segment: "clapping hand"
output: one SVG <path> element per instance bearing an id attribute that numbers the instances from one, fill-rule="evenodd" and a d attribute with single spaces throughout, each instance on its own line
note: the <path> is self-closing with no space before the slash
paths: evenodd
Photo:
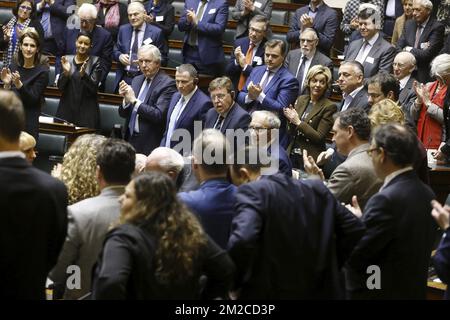
<path id="1" fill-rule="evenodd" d="M 6 25 L 3 25 L 2 28 L 4 36 L 4 40 L 8 42 L 11 37 L 12 29 L 7 27 Z"/>
<path id="2" fill-rule="evenodd" d="M 262 87 L 258 84 L 255 85 L 252 81 L 251 81 L 248 86 L 248 95 L 251 100 L 255 100 L 258 98 L 262 91 Z"/>
<path id="3" fill-rule="evenodd" d="M 61 59 L 61 64 L 63 71 L 65 75 L 69 75 L 71 70 L 71 65 L 66 56 L 62 56 Z"/>
<path id="4" fill-rule="evenodd" d="M 438 201 L 434 200 L 431 201 L 432 208 L 433 208 L 431 213 L 434 219 L 435 219 L 439 226 L 442 230 L 446 230 L 449 226 L 449 224 L 450 206 L 446 205 L 443 207 Z"/>
<path id="5" fill-rule="evenodd" d="M 11 85 L 12 79 L 12 74 L 10 69 L 8 68 L 2 68 L 1 73 L 1 79 L 5 85 Z"/>
<path id="6" fill-rule="evenodd" d="M 119 61 L 125 66 L 126 66 L 130 65 L 130 61 L 129 56 L 128 54 L 120 54 L 119 59 Z"/>
<path id="7" fill-rule="evenodd" d="M 291 123 L 297 126 L 299 125 L 301 121 L 300 120 L 297 111 L 293 108 L 292 104 L 291 106 L 290 104 L 288 108 L 283 108 L 283 112 L 285 116 L 289 121 Z"/>
<path id="8" fill-rule="evenodd" d="M 236 60 L 242 69 L 245 65 L 245 57 L 242 52 L 242 50 L 240 46 L 239 46 L 235 49 L 234 53 Z"/>
<path id="9" fill-rule="evenodd" d="M 426 85 L 423 84 L 416 81 L 414 81 L 413 86 L 417 96 L 419 103 L 423 103 L 426 105 L 431 101 L 429 92 L 426 86 Z"/>
<path id="10" fill-rule="evenodd" d="M 303 30 L 307 28 L 312 28 L 313 26 L 313 18 L 309 16 L 309 15 L 305 13 L 300 18 L 301 25 Z"/>
<path id="11" fill-rule="evenodd" d="M 344 204 L 347 209 L 353 213 L 356 217 L 361 218 L 362 216 L 362 211 L 360 207 L 358 202 L 357 197 L 356 195 L 353 195 L 352 199 L 352 203 L 351 205 L 349 204 L 346 205 Z"/>
<path id="12" fill-rule="evenodd" d="M 120 95 L 125 98 L 124 99 L 126 104 L 133 103 L 137 100 L 135 96 L 135 94 L 132 88 L 126 82 L 122 80 L 119 84 L 119 95 Z"/>
<path id="13" fill-rule="evenodd" d="M 315 175 L 320 176 L 321 180 L 325 180 L 325 178 L 323 172 L 317 165 L 312 157 L 313 156 L 308 156 L 308 153 L 306 149 L 303 149 L 302 153 L 303 157 L 304 170 L 309 174 L 311 175 Z"/>
<path id="14" fill-rule="evenodd" d="M 21 81 L 20 73 L 18 71 L 14 71 L 16 72 L 12 73 L 12 81 L 16 88 L 19 89 L 23 86 L 22 82 Z"/>
<path id="15" fill-rule="evenodd" d="M 191 10 L 187 10 L 187 21 L 195 25 L 199 24 L 198 23 L 198 20 L 196 14 L 196 13 L 192 7 Z"/>
<path id="16" fill-rule="evenodd" d="M 151 14 L 147 14 L 149 15 L 144 14 L 144 20 L 146 23 L 150 23 L 154 22 L 154 18 L 155 19 L 153 15 Z"/>
<path id="17" fill-rule="evenodd" d="M 80 69 L 79 73 L 82 78 L 85 74 L 87 66 L 87 64 L 89 60 L 89 58 L 86 60 L 85 60 Z"/>

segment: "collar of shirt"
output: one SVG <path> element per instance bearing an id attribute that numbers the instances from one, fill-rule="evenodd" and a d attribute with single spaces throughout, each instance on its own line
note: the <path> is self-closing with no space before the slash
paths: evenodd
<path id="1" fill-rule="evenodd" d="M 403 168 L 393 172 L 387 176 L 386 176 L 383 184 L 381 188 L 380 187 L 380 191 L 386 187 L 393 179 L 403 173 L 414 170 L 413 169 L 412 165 L 407 167 Z"/>
<path id="2" fill-rule="evenodd" d="M 312 9 L 310 3 L 308 6 L 308 10 L 314 13 L 318 13 L 317 12 L 319 9 L 323 4 L 323 2 L 320 3 L 320 4 L 315 7 L 315 11 L 313 10 Z"/>
<path id="3" fill-rule="evenodd" d="M 192 91 L 188 94 L 185 96 L 183 96 L 185 100 L 184 105 L 186 105 L 191 98 L 195 93 L 197 91 L 198 87 L 196 86 L 193 91 Z"/>
<path id="4" fill-rule="evenodd" d="M 302 53 L 301 58 L 302 60 L 303 56 L 306 56 L 307 60 L 312 60 L 312 59 L 314 56 L 316 52 L 316 50 L 314 50 L 310 52 L 310 55 L 307 55 Z"/>
<path id="5" fill-rule="evenodd" d="M 16 157 L 19 157 L 25 159 L 25 154 L 23 152 L 19 151 L 1 151 L 0 154 L 0 159 Z"/>
<path id="6" fill-rule="evenodd" d="M 224 115 L 218 114 L 224 118 L 222 119 L 226 119 L 226 118 L 230 112 L 233 108 L 235 104 L 236 103 L 233 103 L 229 110 L 224 114 L 222 114 Z"/>
<path id="7" fill-rule="evenodd" d="M 409 80 L 411 76 L 411 74 L 406 76 L 400 80 L 399 81 L 400 89 L 402 90 L 406 85 L 406 84 Z"/>
<path id="8" fill-rule="evenodd" d="M 376 42 L 379 36 L 379 32 L 377 32 L 373 37 L 368 40 L 366 40 L 370 46 L 373 46 L 375 42 Z"/>
<path id="9" fill-rule="evenodd" d="M 275 75 L 282 66 L 281 64 L 280 66 L 274 69 L 270 70 L 270 74 L 271 76 Z M 266 72 L 269 71 L 268 67 L 267 69 L 266 67 Z"/>
<path id="10" fill-rule="evenodd" d="M 430 19 L 430 15 L 424 22 L 417 26 L 422 26 L 422 28 L 426 28 L 425 27 L 429 21 Z M 423 30 L 422 31 L 423 33 Z"/>
<path id="11" fill-rule="evenodd" d="M 350 97 L 354 98 L 358 92 L 362 89 L 363 89 L 364 86 L 361 86 L 357 88 L 349 94 L 348 95 L 344 93 L 343 92 L 343 96 L 344 100 L 347 96 L 352 96 Z"/>

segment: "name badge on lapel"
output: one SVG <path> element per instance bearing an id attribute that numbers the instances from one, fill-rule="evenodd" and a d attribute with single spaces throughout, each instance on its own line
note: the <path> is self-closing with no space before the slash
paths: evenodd
<path id="1" fill-rule="evenodd" d="M 164 21 L 164 16 L 156 16 L 155 20 L 156 22 L 160 22 Z"/>
<path id="2" fill-rule="evenodd" d="M 430 46 L 429 42 L 423 42 L 425 43 L 420 43 L 420 49 L 425 50 L 429 48 Z"/>
<path id="3" fill-rule="evenodd" d="M 253 59 L 253 60 L 256 64 L 257 65 L 259 66 L 262 65 L 262 58 L 258 56 L 255 56 Z"/>
<path id="4" fill-rule="evenodd" d="M 151 38 L 151 37 L 148 38 L 143 41 L 143 44 L 147 45 L 152 43 L 153 41 Z"/>
<path id="5" fill-rule="evenodd" d="M 216 13 L 216 8 L 213 8 L 209 10 L 208 14 L 212 14 Z"/>
<path id="6" fill-rule="evenodd" d="M 262 7 L 262 3 L 258 2 L 255 1 L 254 4 L 255 7 L 260 8 Z"/>
<path id="7" fill-rule="evenodd" d="M 371 63 L 369 64 L 374 64 L 374 58 L 369 56 L 368 55 L 365 61 L 366 62 Z"/>

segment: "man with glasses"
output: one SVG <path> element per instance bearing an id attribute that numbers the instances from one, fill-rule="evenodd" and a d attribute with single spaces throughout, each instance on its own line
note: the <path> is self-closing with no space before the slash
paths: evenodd
<path id="1" fill-rule="evenodd" d="M 353 196 L 356 196 L 363 209 L 369 198 L 377 192 L 382 182 L 377 177 L 370 158 L 367 152 L 369 148 L 369 141 L 371 130 L 370 121 L 366 112 L 359 108 L 353 108 L 337 114 L 335 120 L 333 127 L 333 138 L 338 152 L 347 157 L 345 161 L 335 168 L 326 184 L 330 191 L 340 202 L 347 203 L 351 203 Z M 323 175 L 311 157 L 307 155 L 304 150 L 303 155 L 305 171 L 311 175 L 317 175 L 324 179 Z"/>
<path id="2" fill-rule="evenodd" d="M 311 0 L 308 6 L 304 6 L 296 10 L 295 14 L 291 21 L 290 29 L 286 37 L 288 42 L 297 45 L 302 33 L 308 28 L 313 28 L 317 33 L 319 39 L 318 43 L 318 47 L 321 52 L 327 56 L 329 56 L 331 47 L 334 43 L 339 24 L 338 16 L 336 11 L 323 2 L 323 0 Z"/>
<path id="3" fill-rule="evenodd" d="M 149 155 L 153 149 L 159 146 L 164 130 L 165 115 L 168 109 L 170 100 L 176 91 L 175 83 L 173 79 L 166 74 L 160 69 L 161 63 L 161 54 L 158 48 L 154 45 L 148 44 L 140 47 L 137 55 L 139 67 L 142 74 L 133 79 L 131 86 L 122 80 L 119 85 L 119 94 L 124 97 L 124 102 L 119 108 L 119 113 L 121 117 L 126 118 L 125 131 L 125 138 L 135 148 L 137 153 Z"/>
<path id="4" fill-rule="evenodd" d="M 100 58 L 102 73 L 100 78 L 101 80 L 102 88 L 112 64 L 113 42 L 112 38 L 109 32 L 105 29 L 96 25 L 97 9 L 93 4 L 83 3 L 78 10 L 78 15 L 80 24 L 79 29 L 69 18 L 64 36 L 64 42 L 57 56 L 55 70 L 57 76 L 58 78 L 61 70 L 60 58 L 64 55 L 71 55 L 76 53 L 76 49 L 75 45 L 77 37 L 80 31 L 85 31 L 91 34 L 92 38 L 92 46 L 90 50 L 90 55 L 97 56 Z M 57 83 L 57 77 L 55 81 Z"/>
<path id="5" fill-rule="evenodd" d="M 315 30 L 311 28 L 306 28 L 300 35 L 300 49 L 290 50 L 285 60 L 284 65 L 297 79 L 299 83 L 299 96 L 307 93 L 305 82 L 307 73 L 310 68 L 316 65 L 322 65 L 328 67 L 332 72 L 333 68 L 333 64 L 332 60 L 316 49 L 319 42 L 319 39 Z"/>
<path id="6" fill-rule="evenodd" d="M 369 199 L 363 211 L 359 207 L 357 201 L 353 201 L 353 207 L 347 205 L 357 216 L 361 216 L 367 230 L 353 251 L 347 263 L 346 274 L 346 284 L 350 299 L 393 299 L 422 300 L 426 299 L 428 270 L 432 247 L 437 235 L 435 225 L 430 214 L 432 209 L 430 201 L 436 197 L 433 191 L 419 179 L 413 169 L 413 162 L 416 157 L 417 147 L 417 138 L 412 131 L 401 125 L 390 123 L 377 128 L 373 136 L 369 151 L 374 169 L 378 177 L 384 182 L 379 192 Z M 371 274 L 367 273 L 369 266 L 376 266 L 380 279 L 374 283 L 368 280 Z M 368 283 L 377 285 L 372 290 L 368 287 Z"/>
<path id="7" fill-rule="evenodd" d="M 232 79 L 234 87 L 238 89 L 239 91 L 243 89 L 247 78 L 250 74 L 254 67 L 264 65 L 264 46 L 267 40 L 267 29 L 270 21 L 265 17 L 261 15 L 256 15 L 250 22 L 249 32 L 247 37 L 243 37 L 236 40 L 234 46 L 234 50 L 224 73 Z"/>
<path id="8" fill-rule="evenodd" d="M 221 77 L 215 79 L 210 82 L 209 87 L 210 96 L 214 107 L 207 112 L 205 118 L 205 128 L 213 128 L 219 130 L 225 135 L 228 129 L 234 130 L 241 129 L 246 132 L 251 119 L 250 115 L 240 106 L 234 101 L 235 93 L 231 81 L 228 77 Z"/>
<path id="9" fill-rule="evenodd" d="M 211 99 L 198 88 L 198 76 L 197 71 L 192 64 L 183 64 L 176 68 L 175 79 L 178 92 L 172 95 L 167 114 L 165 131 L 160 145 L 165 147 L 174 148 L 184 156 L 190 155 L 192 144 L 195 138 L 195 133 L 194 128 L 198 128 L 201 130 L 206 112 L 212 107 Z"/>

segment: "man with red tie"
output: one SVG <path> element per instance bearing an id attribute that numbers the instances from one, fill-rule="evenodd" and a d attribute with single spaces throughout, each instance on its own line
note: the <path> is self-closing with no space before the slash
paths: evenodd
<path id="1" fill-rule="evenodd" d="M 235 41 L 234 53 L 230 59 L 225 72 L 231 79 L 235 88 L 236 88 L 240 91 L 243 87 L 247 78 L 255 66 L 259 66 L 264 64 L 264 45 L 267 40 L 266 35 L 269 21 L 263 15 L 257 15 L 251 19 L 248 33 L 249 33 L 248 37 L 240 38 Z"/>

